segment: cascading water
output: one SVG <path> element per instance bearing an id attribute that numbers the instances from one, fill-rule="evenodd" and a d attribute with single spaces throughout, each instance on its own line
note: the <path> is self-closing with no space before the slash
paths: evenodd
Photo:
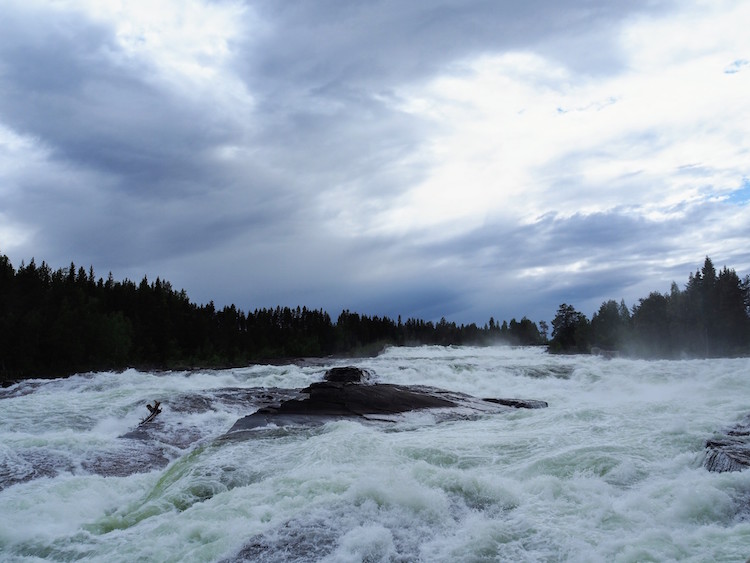
<path id="1" fill-rule="evenodd" d="M 0 392 L 0 555 L 2 561 L 428 561 L 745 561 L 750 555 L 750 471 L 718 473 L 705 470 L 706 441 L 750 414 L 750 359 L 653 362 L 580 356 L 552 356 L 534 348 L 390 348 L 379 356 L 352 362 L 371 371 L 378 382 L 437 387 L 474 396 L 540 399 L 549 402 L 548 409 L 514 409 L 464 418 L 442 418 L 429 411 L 411 412 L 385 423 L 338 419 L 319 426 L 265 427 L 237 436 L 225 435 L 236 421 L 271 400 L 295 397 L 295 391 L 321 379 L 327 365 L 258 366 L 223 371 L 149 373 L 134 371 L 82 375 L 60 380 L 23 382 Z M 161 400 L 163 412 L 146 428 L 138 426 L 150 401 Z"/>

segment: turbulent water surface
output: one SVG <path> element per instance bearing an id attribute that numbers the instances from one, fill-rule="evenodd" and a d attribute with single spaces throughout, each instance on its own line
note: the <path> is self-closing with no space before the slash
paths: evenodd
<path id="1" fill-rule="evenodd" d="M 81 375 L 62 380 L 24 382 L 0 392 L 0 555 L 2 561 L 331 561 L 733 561 L 745 561 L 750 555 L 750 471 L 713 473 L 703 467 L 706 440 L 750 414 L 750 363 L 748 359 L 660 362 L 553 356 L 532 348 L 421 348 L 391 348 L 380 356 L 354 362 L 372 372 L 377 382 L 432 386 L 482 397 L 540 399 L 549 402 L 548 409 L 516 409 L 465 417 L 446 417 L 431 411 L 409 413 L 389 421 L 338 420 L 311 427 L 269 427 L 227 436 L 235 421 L 271 401 L 295 397 L 295 391 L 321 379 L 328 365 L 257 366 L 223 371 L 149 373 L 134 371 Z M 152 400 L 161 400 L 163 412 L 149 426 L 137 427 Z"/>

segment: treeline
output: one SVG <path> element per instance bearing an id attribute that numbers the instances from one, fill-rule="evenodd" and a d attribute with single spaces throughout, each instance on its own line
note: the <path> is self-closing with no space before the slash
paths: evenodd
<path id="1" fill-rule="evenodd" d="M 549 344 L 550 352 L 603 352 L 650 358 L 712 357 L 750 354 L 750 275 L 741 280 L 734 270 L 725 268 L 717 273 L 710 258 L 690 277 L 683 291 L 674 282 L 668 294 L 653 292 L 630 309 L 621 301 L 605 301 L 590 320 L 571 305 L 561 304 L 554 319 L 549 343 L 547 324 L 525 318 L 497 323 L 492 317 L 484 326 L 457 324 L 442 318 L 439 322 L 361 315 L 344 309 L 335 321 L 325 311 L 285 307 L 258 309 L 246 313 L 234 305 L 217 309 L 213 303 L 198 305 L 191 302 L 184 290 L 176 291 L 168 281 L 143 279 L 138 282 L 96 278 L 92 267 L 88 270 L 74 265 L 53 271 L 44 261 L 39 267 L 33 259 L 16 270 L 6 256 L 0 254 L 0 382 L 29 377 L 51 377 L 86 371 L 117 370 L 132 367 L 155 369 L 185 369 L 195 367 L 226 367 L 282 358 L 372 354 L 389 345 L 448 345 L 505 343 L 519 345 Z"/>
<path id="2" fill-rule="evenodd" d="M 561 304 L 552 323 L 552 337 L 549 349 L 554 352 L 615 352 L 630 356 L 649 358 L 713 357 L 748 355 L 750 351 L 750 275 L 741 280 L 734 270 L 726 267 L 717 272 L 710 258 L 706 257 L 703 267 L 691 274 L 683 291 L 673 282 L 669 293 L 652 292 L 648 297 L 642 298 L 629 310 L 623 301 L 619 303 L 613 300 L 604 302 L 590 320 L 569 304 Z"/>
<path id="3" fill-rule="evenodd" d="M 16 270 L 6 256 L 0 254 L 0 381 L 31 377 L 51 377 L 86 371 L 117 370 L 128 367 L 178 369 L 197 367 L 224 367 L 271 359 L 335 355 L 363 355 L 377 352 L 387 345 L 452 344 L 485 344 L 502 339 L 515 344 L 542 344 L 547 338 L 528 318 L 499 325 L 493 319 L 481 328 L 475 324 L 461 325 L 442 319 L 436 323 L 411 318 L 404 321 L 343 311 L 335 321 L 323 310 L 281 307 L 244 312 L 233 305 L 217 309 L 212 302 L 206 305 L 193 304 L 184 291 L 175 291 L 169 282 L 160 279 L 150 282 L 145 277 L 139 282 L 96 278 L 92 266 L 88 271 L 71 263 L 68 268 L 53 270 L 44 262 L 39 266 L 33 259 Z"/>

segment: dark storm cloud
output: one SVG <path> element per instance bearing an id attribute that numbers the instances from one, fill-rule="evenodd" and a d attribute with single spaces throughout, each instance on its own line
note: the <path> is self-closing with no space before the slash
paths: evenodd
<path id="1" fill-rule="evenodd" d="M 391 1 L 373 2 L 352 2 L 333 0 L 322 2 L 252 2 L 258 17 L 267 23 L 259 37 L 251 36 L 247 51 L 239 53 L 238 66 L 249 90 L 257 96 L 258 144 L 273 149 L 268 156 L 291 170 L 333 174 L 332 179 L 367 177 L 367 193 L 402 192 L 406 184 L 387 177 L 384 182 L 372 181 L 393 159 L 410 155 L 431 131 L 426 123 L 392 110 L 394 87 L 427 79 L 453 62 L 475 55 L 517 48 L 545 48 L 556 57 L 566 57 L 559 44 L 567 37 L 585 37 L 639 9 L 645 2 L 603 3 L 588 0 L 513 2 L 465 2 L 407 3 Z M 587 49 L 601 57 L 608 53 L 608 61 L 598 71 L 614 72 L 618 55 L 609 36 L 599 36 L 596 49 Z M 583 64 L 580 54 L 563 62 L 570 65 Z M 418 166 L 412 174 L 419 176 Z"/>
<path id="2" fill-rule="evenodd" d="M 236 127 L 227 121 L 215 123 L 206 108 L 189 102 L 144 80 L 149 71 L 141 65 L 118 65 L 111 54 L 117 50 L 112 37 L 112 30 L 63 14 L 63 21 L 35 13 L 32 17 L 10 13 L 7 23 L 12 32 L 0 41 L 0 56 L 4 59 L 0 108 L 3 122 L 18 132 L 40 139 L 57 159 L 116 176 L 121 179 L 121 188 L 148 196 L 168 192 L 187 178 L 193 178 L 202 168 L 195 158 L 203 148 L 237 135 Z M 45 30 L 28 36 L 28 28 Z"/>
<path id="3" fill-rule="evenodd" d="M 391 0 L 376 2 L 348 2 L 344 0 L 329 0 L 324 2 L 259 2 L 254 4 L 260 15 L 272 22 L 268 40 L 263 46 L 263 55 L 255 66 L 265 78 L 280 82 L 291 80 L 315 89 L 318 93 L 338 92 L 342 83 L 365 85 L 372 89 L 426 77 L 436 73 L 448 62 L 477 54 L 549 44 L 565 37 L 587 36 L 602 25 L 615 22 L 647 5 L 652 9 L 667 2 L 651 2 L 605 3 L 588 0 L 507 2 L 485 1 L 468 2 L 459 0 L 424 3 L 407 3 Z M 611 38 L 600 34 L 599 49 L 612 53 Z M 558 50 L 557 55 L 564 58 L 565 53 Z M 607 66 L 612 71 L 612 60 Z"/>
<path id="4" fill-rule="evenodd" d="M 619 72 L 622 53 L 610 30 L 641 10 L 665 10 L 671 2 L 528 1 L 356 2 L 329 0 L 320 2 L 247 2 L 236 22 L 241 32 L 229 39 L 224 71 L 245 88 L 246 99 L 231 101 L 224 73 L 202 91 L 165 75 L 155 60 L 129 53 L 118 38 L 115 22 L 89 17 L 84 10 L 17 2 L 3 8 L 0 37 L 0 163 L 4 128 L 32 145 L 18 152 L 28 165 L 1 170 L 0 212 L 28 229 L 27 241 L 12 248 L 15 264 L 34 255 L 56 267 L 75 261 L 118 276 L 167 278 L 199 302 L 236 303 L 245 309 L 283 304 L 328 308 L 333 314 L 344 308 L 365 313 L 483 321 L 491 315 L 542 318 L 566 298 L 594 301 L 640 290 L 643 276 L 633 265 L 650 256 L 669 254 L 672 239 L 689 218 L 652 222 L 622 205 L 605 212 L 568 215 L 551 212 L 530 223 L 492 221 L 436 244 L 434 236 L 396 235 L 372 228 L 371 220 L 430 174 L 435 164 L 423 149 L 440 127 L 401 108 L 403 85 L 422 84 L 442 73 L 461 74 L 460 63 L 472 57 L 515 50 L 540 53 L 578 74 L 605 75 Z M 594 273 L 564 269 L 581 260 L 599 268 Z M 569 186 L 558 180 L 561 190 L 572 190 L 578 180 L 573 169 Z M 553 273 L 533 277 L 535 267 Z"/>
<path id="5" fill-rule="evenodd" d="M 251 164 L 235 174 L 207 158 L 206 151 L 219 144 L 237 141 L 242 134 L 241 126 L 211 108 L 148 79 L 154 72 L 143 63 L 123 62 L 111 29 L 72 13 L 10 10 L 6 15 L 7 32 L 0 41 L 3 70 L 0 80 L 0 121 L 19 134 L 38 140 L 48 155 L 49 172 L 28 169 L 18 181 L 25 195 L 13 210 L 15 218 L 37 226 L 36 250 L 52 254 L 48 259 L 67 256 L 115 267 L 209 248 L 246 229 L 268 226 L 274 213 L 290 215 L 288 208 L 264 193 L 263 170 L 253 172 Z M 241 202 L 233 191 L 241 183 L 254 184 L 255 192 Z"/>
<path id="6" fill-rule="evenodd" d="M 629 307 L 652 291 L 667 292 L 672 281 L 683 287 L 689 274 L 701 265 L 700 250 L 691 260 L 682 260 L 673 239 L 684 234 L 688 225 L 702 225 L 708 219 L 720 220 L 726 211 L 720 201 L 690 207 L 666 220 L 648 220 L 630 208 L 586 215 L 578 214 L 568 217 L 548 213 L 533 224 L 519 225 L 491 222 L 462 236 L 419 249 L 414 256 L 429 256 L 456 265 L 443 271 L 439 277 L 446 282 L 446 287 L 473 288 L 474 292 L 457 293 L 453 302 L 459 304 L 456 316 L 481 319 L 480 312 L 487 311 L 508 319 L 525 315 L 535 320 L 550 319 L 557 306 L 566 301 L 591 316 L 603 301 L 624 299 Z M 722 265 L 727 258 L 719 246 L 707 250 Z M 750 253 L 733 257 L 741 261 L 737 268 L 747 265 Z M 730 232 L 729 236 L 740 236 L 739 232 Z M 544 270 L 535 274 L 534 269 Z"/>
<path id="7" fill-rule="evenodd" d="M 371 174 L 398 155 L 408 155 L 429 132 L 426 124 L 392 110 L 393 87 L 427 79 L 453 62 L 470 56 L 510 49 L 549 46 L 550 53 L 563 58 L 567 52 L 556 43 L 567 37 L 587 36 L 599 26 L 622 18 L 645 3 L 603 3 L 580 0 L 564 2 L 463 2 L 407 3 L 391 1 L 373 2 L 352 2 L 332 0 L 324 2 L 259 2 L 251 4 L 267 27 L 238 58 L 238 66 L 249 89 L 258 96 L 257 117 L 261 125 L 258 143 L 279 149 L 277 154 L 292 168 L 302 164 L 303 170 L 332 167 L 349 175 Z M 611 56 L 600 70 L 613 71 L 618 59 L 610 37 L 599 37 L 597 48 L 588 51 Z M 398 182 L 375 183 L 374 190 L 400 189 Z M 581 63 L 581 57 L 571 57 L 565 64 Z"/>
<path id="8" fill-rule="evenodd" d="M 486 262 L 493 270 L 500 261 L 512 271 L 536 266 L 553 267 L 583 260 L 596 260 L 612 254 L 613 249 L 617 248 L 625 256 L 634 256 L 640 247 L 647 254 L 665 250 L 664 238 L 673 230 L 673 225 L 657 222 L 649 222 L 639 216 L 624 210 L 613 210 L 605 213 L 579 214 L 567 217 L 551 213 L 543 216 L 533 223 L 521 225 L 491 222 L 463 236 L 429 246 L 428 253 L 439 255 L 469 256 L 472 263 Z M 611 263 L 611 257 L 606 263 Z"/>

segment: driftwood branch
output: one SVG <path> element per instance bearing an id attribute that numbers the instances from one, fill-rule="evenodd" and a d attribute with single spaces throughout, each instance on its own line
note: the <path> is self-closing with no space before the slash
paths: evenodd
<path id="1" fill-rule="evenodd" d="M 157 415 L 162 412 L 162 409 L 158 407 L 161 403 L 155 399 L 154 405 L 148 404 L 146 406 L 150 413 L 146 418 L 141 421 L 140 425 L 146 424 L 154 420 Z"/>

